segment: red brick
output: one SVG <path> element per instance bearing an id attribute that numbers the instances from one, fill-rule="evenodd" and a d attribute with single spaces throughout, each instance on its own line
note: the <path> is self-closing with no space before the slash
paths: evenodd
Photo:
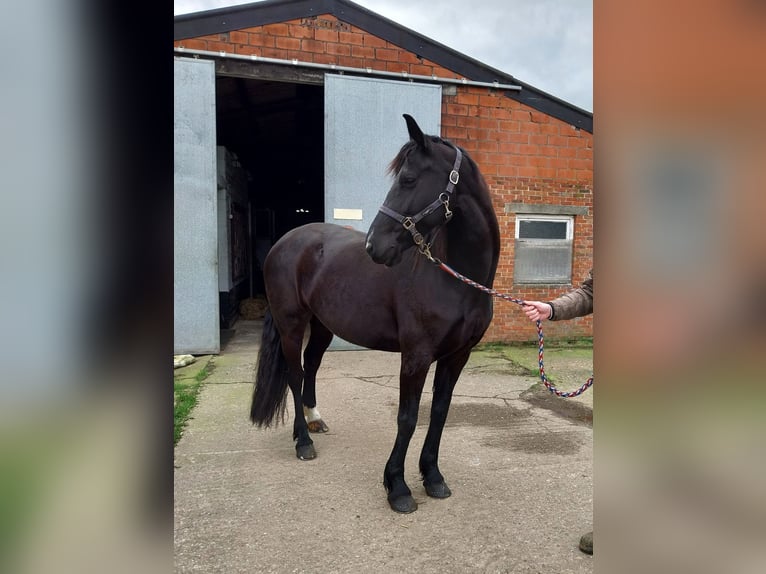
<path id="1" fill-rule="evenodd" d="M 300 41 L 300 49 L 307 52 L 318 53 L 322 53 L 325 51 L 325 47 L 324 43 L 314 40 L 308 39 L 304 39 Z"/>
<path id="2" fill-rule="evenodd" d="M 474 146 L 475 149 L 482 151 L 491 153 L 498 151 L 498 146 L 497 142 L 493 141 L 483 140 L 478 140 Z"/>
<path id="3" fill-rule="evenodd" d="M 397 72 L 395 73 L 408 72 L 409 70 L 409 65 L 398 61 L 390 61 L 392 62 L 387 62 L 386 66 L 386 70 L 390 72 Z"/>
<path id="4" fill-rule="evenodd" d="M 586 147 L 586 142 L 584 139 L 577 137 L 567 137 L 568 141 L 567 145 L 570 147 Z"/>
<path id="5" fill-rule="evenodd" d="M 514 132 L 518 133 L 520 130 L 520 122 L 518 121 L 506 120 L 502 120 L 498 122 L 498 126 L 500 130 L 508 132 Z"/>
<path id="6" fill-rule="evenodd" d="M 235 53 L 234 45 L 226 42 L 219 42 L 207 41 L 208 50 L 213 51 L 221 51 L 229 53 Z"/>
<path id="7" fill-rule="evenodd" d="M 391 49 L 383 48 L 375 48 L 375 57 L 380 60 L 389 61 L 398 61 L 398 55 L 396 51 Z"/>
<path id="8" fill-rule="evenodd" d="M 560 136 L 549 135 L 547 138 L 548 145 L 555 146 L 567 146 L 568 144 L 569 138 Z"/>
<path id="9" fill-rule="evenodd" d="M 424 65 L 410 65 L 410 71 L 412 74 L 430 76 L 434 75 L 435 70 L 432 66 Z"/>
<path id="10" fill-rule="evenodd" d="M 387 63 L 383 61 L 372 59 L 374 60 L 367 60 L 365 66 L 365 67 L 369 67 L 375 70 L 385 71 L 386 65 Z"/>
<path id="11" fill-rule="evenodd" d="M 263 27 L 264 32 L 276 36 L 289 36 L 289 28 L 287 24 L 283 23 L 276 23 L 274 24 L 270 24 Z"/>
<path id="12" fill-rule="evenodd" d="M 339 42 L 345 44 L 358 45 L 362 46 L 364 42 L 362 33 L 358 33 L 339 31 Z"/>
<path id="13" fill-rule="evenodd" d="M 330 42 L 335 43 L 339 41 L 339 32 L 334 30 L 320 29 L 316 29 L 315 32 L 314 37 L 317 41 Z"/>
<path id="14" fill-rule="evenodd" d="M 459 114 L 454 114 L 458 116 L 457 121 L 457 125 L 462 127 L 469 128 L 473 130 L 479 126 L 479 119 Z M 460 108 L 464 108 L 466 106 L 456 106 Z"/>
<path id="15" fill-rule="evenodd" d="M 501 176 L 514 177 L 518 177 L 518 167 L 505 165 L 501 165 L 497 167 L 497 175 Z"/>
<path id="16" fill-rule="evenodd" d="M 285 37 L 276 37 L 276 47 L 281 49 L 292 50 L 301 50 L 302 46 L 302 42 L 300 39 Z M 304 42 L 312 42 L 312 40 L 304 40 Z"/>
<path id="17" fill-rule="evenodd" d="M 351 57 L 345 56 L 338 56 L 338 65 L 356 68 L 360 68 L 364 67 L 364 61 L 360 58 Z"/>
<path id="18" fill-rule="evenodd" d="M 519 153 L 526 155 L 539 155 L 539 146 L 535 145 L 524 144 L 520 144 L 519 149 Z"/>
<path id="19" fill-rule="evenodd" d="M 292 37 L 301 39 L 306 38 L 314 38 L 314 30 L 310 27 L 299 24 L 291 24 L 288 26 L 289 30 L 289 35 Z"/>
<path id="20" fill-rule="evenodd" d="M 479 99 L 478 95 L 467 93 L 462 93 L 458 92 L 456 99 L 457 103 L 469 105 L 479 105 Z"/>
<path id="21" fill-rule="evenodd" d="M 186 39 L 188 40 L 183 40 L 177 43 L 178 45 L 188 49 L 203 50 L 208 50 L 207 43 L 206 41 L 197 39 Z"/>
<path id="22" fill-rule="evenodd" d="M 317 63 L 326 64 L 337 64 L 337 56 L 329 54 L 314 53 L 313 56 L 313 62 Z"/>
<path id="23" fill-rule="evenodd" d="M 365 34 L 363 38 L 363 42 L 365 46 L 377 48 L 386 48 L 387 42 L 373 35 Z"/>
<path id="24" fill-rule="evenodd" d="M 467 135 L 467 130 L 464 128 L 449 126 L 442 126 L 443 130 L 443 136 L 448 139 L 453 140 L 461 138 L 465 138 Z"/>
<path id="25" fill-rule="evenodd" d="M 327 54 L 337 55 L 342 56 L 348 56 L 351 54 L 351 50 L 350 46 L 342 44 L 326 44 L 326 50 Z"/>
<path id="26" fill-rule="evenodd" d="M 557 157 L 557 152 L 559 148 L 554 147 L 550 146 L 540 146 L 540 154 L 549 157 Z M 530 141 L 532 144 L 532 138 L 540 136 L 530 136 Z"/>
<path id="27" fill-rule="evenodd" d="M 419 58 L 414 54 L 410 52 L 400 50 L 398 53 L 398 58 L 400 62 L 411 64 L 422 64 L 422 58 Z"/>
<path id="28" fill-rule="evenodd" d="M 468 111 L 467 106 L 458 104 L 451 104 L 447 106 L 448 110 L 448 113 L 456 115 L 467 115 Z"/>
<path id="29" fill-rule="evenodd" d="M 530 112 L 525 110 L 512 110 L 511 116 L 513 120 L 518 120 L 524 122 L 530 122 Z"/>
<path id="30" fill-rule="evenodd" d="M 268 58 L 276 58 L 283 59 L 286 55 L 285 51 L 274 48 L 263 47 L 262 50 L 261 56 Z"/>
<path id="31" fill-rule="evenodd" d="M 229 41 L 233 43 L 242 44 L 248 43 L 248 35 L 246 32 L 238 31 L 233 31 L 229 33 Z"/>
<path id="32" fill-rule="evenodd" d="M 256 54 L 260 56 L 261 48 L 256 46 L 252 46 L 248 44 L 240 44 L 234 47 L 237 54 L 248 55 Z"/>
<path id="33" fill-rule="evenodd" d="M 253 46 L 269 47 L 271 48 L 275 46 L 275 38 L 271 36 L 261 33 L 250 33 L 248 35 L 249 39 L 248 43 Z"/>
<path id="34" fill-rule="evenodd" d="M 506 108 L 499 107 L 491 109 L 490 117 L 492 117 L 501 120 L 511 120 L 511 110 Z"/>
<path id="35" fill-rule="evenodd" d="M 355 57 L 362 58 L 374 58 L 374 50 L 373 48 L 358 46 L 352 46 L 351 51 L 351 55 Z"/>

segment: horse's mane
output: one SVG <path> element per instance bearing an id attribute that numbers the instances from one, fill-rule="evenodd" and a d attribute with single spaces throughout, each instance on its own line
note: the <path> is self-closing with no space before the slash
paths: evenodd
<path id="1" fill-rule="evenodd" d="M 388 175 L 397 176 L 401 170 L 408 155 L 418 145 L 412 140 L 410 140 L 403 145 L 398 153 L 389 164 L 386 171 Z M 474 172 L 478 173 L 477 167 L 474 161 L 467 152 L 463 148 L 456 145 L 449 141 L 438 136 L 425 136 L 430 139 L 432 143 L 440 143 L 452 148 L 459 148 L 463 154 L 463 158 L 470 164 L 471 168 Z"/>

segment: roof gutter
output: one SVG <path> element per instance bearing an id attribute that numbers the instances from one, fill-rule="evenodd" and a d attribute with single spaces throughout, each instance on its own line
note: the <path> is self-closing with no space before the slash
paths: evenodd
<path id="1" fill-rule="evenodd" d="M 387 77 L 402 80 L 433 82 L 443 84 L 452 84 L 493 88 L 503 90 L 521 91 L 523 86 L 512 84 L 503 84 L 496 81 L 492 82 L 483 82 L 470 80 L 463 78 L 449 78 L 433 75 L 429 76 L 413 74 L 406 72 L 392 72 L 374 69 L 369 67 L 363 68 L 300 61 L 296 59 L 289 60 L 263 57 L 254 54 L 250 55 L 236 54 L 220 51 L 213 51 L 190 49 L 175 46 L 174 51 L 177 55 L 184 55 L 213 58 L 224 58 L 263 63 L 319 69 L 335 72 L 346 72 L 365 75 Z"/>

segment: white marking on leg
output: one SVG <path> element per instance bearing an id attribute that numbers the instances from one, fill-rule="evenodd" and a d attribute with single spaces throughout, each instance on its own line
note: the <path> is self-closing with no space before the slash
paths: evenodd
<path id="1" fill-rule="evenodd" d="M 316 408 L 309 408 L 305 406 L 303 408 L 305 418 L 308 423 L 319 420 L 322 418 L 319 412 Z"/>

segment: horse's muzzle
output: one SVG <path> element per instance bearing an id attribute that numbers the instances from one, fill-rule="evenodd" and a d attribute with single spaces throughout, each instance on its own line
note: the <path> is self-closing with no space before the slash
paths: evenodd
<path id="1" fill-rule="evenodd" d="M 401 259 L 401 254 L 396 245 L 390 245 L 381 250 L 376 248 L 372 240 L 372 232 L 370 232 L 367 237 L 365 248 L 367 253 L 376 264 L 381 264 L 390 267 L 398 263 Z"/>

